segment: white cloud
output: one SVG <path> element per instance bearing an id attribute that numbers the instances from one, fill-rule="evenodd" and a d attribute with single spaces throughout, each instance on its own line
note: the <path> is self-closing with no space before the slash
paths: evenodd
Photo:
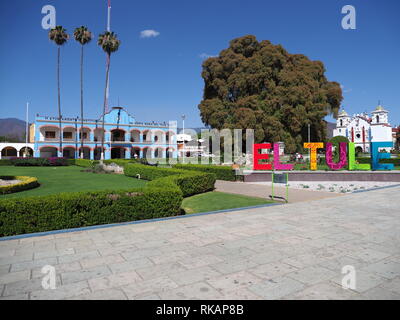
<path id="1" fill-rule="evenodd" d="M 149 29 L 151 30 L 144 30 L 140 32 L 140 38 L 147 38 L 156 37 L 161 34 L 159 33 L 161 32 L 155 31 L 157 30 L 153 30 Z"/>
<path id="2" fill-rule="evenodd" d="M 346 88 L 346 90 L 344 85 L 340 85 L 341 89 L 342 89 L 343 93 L 348 93 L 352 92 L 352 89 L 350 88 Z"/>
<path id="3" fill-rule="evenodd" d="M 216 57 L 216 55 L 210 55 L 206 53 L 201 53 L 203 54 L 199 54 L 199 57 L 202 59 L 206 59 L 214 57 Z"/>

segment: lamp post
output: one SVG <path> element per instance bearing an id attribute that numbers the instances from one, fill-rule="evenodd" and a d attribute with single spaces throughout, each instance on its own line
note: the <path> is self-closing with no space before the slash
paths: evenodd
<path id="1" fill-rule="evenodd" d="M 183 113 L 181 117 L 182 118 L 183 126 L 183 131 L 182 129 L 183 135 L 182 133 L 183 141 L 183 147 L 182 158 L 182 162 L 185 163 L 185 141 L 184 134 L 185 124 L 184 126 L 186 116 Z"/>

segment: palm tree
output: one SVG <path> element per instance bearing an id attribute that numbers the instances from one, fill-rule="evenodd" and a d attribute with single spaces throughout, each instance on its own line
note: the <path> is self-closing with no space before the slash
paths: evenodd
<path id="1" fill-rule="evenodd" d="M 102 120 L 102 132 L 101 155 L 101 160 L 105 159 L 104 158 L 104 126 L 106 109 L 107 99 L 107 91 L 109 83 L 108 82 L 109 77 L 110 63 L 111 53 L 116 52 L 118 49 L 121 42 L 117 39 L 117 35 L 112 32 L 107 31 L 103 33 L 105 34 L 100 34 L 98 40 L 98 45 L 102 47 L 103 51 L 107 54 L 107 60 L 106 79 L 106 83 L 104 93 L 103 115 Z"/>
<path id="2" fill-rule="evenodd" d="M 61 46 L 65 44 L 69 38 L 69 36 L 66 32 L 66 28 L 65 30 L 62 26 L 56 26 L 56 27 L 50 30 L 49 33 L 49 39 L 53 41 L 58 46 L 57 69 L 57 74 L 58 96 L 58 105 L 59 127 L 60 134 L 59 141 L 59 154 L 62 158 L 63 155 L 62 146 L 62 140 L 63 138 L 61 121 L 62 117 L 61 113 L 60 90 L 60 50 Z"/>
<path id="3" fill-rule="evenodd" d="M 83 158 L 84 156 L 83 149 L 83 120 L 84 116 L 83 111 L 83 70 L 84 45 L 88 43 L 92 40 L 92 34 L 88 29 L 87 27 L 83 26 L 80 27 L 75 29 L 74 34 L 74 36 L 75 40 L 81 44 L 81 128 L 80 133 L 81 147 L 80 158 L 84 159 Z"/>

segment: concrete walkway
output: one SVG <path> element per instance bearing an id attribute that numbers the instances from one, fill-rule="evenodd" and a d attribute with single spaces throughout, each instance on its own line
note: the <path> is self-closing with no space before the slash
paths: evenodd
<path id="1" fill-rule="evenodd" d="M 271 199 L 268 197 L 272 194 L 272 190 L 271 186 L 252 183 L 236 182 L 217 180 L 215 186 L 217 191 L 229 193 L 238 194 L 255 197 Z M 289 198 L 289 203 L 294 203 L 313 200 L 342 196 L 342 194 L 334 193 L 330 192 L 316 191 L 297 189 L 289 188 L 288 196 Z M 274 184 L 274 195 L 286 198 L 286 187 L 283 187 L 278 184 Z"/>
<path id="2" fill-rule="evenodd" d="M 400 299 L 400 213 L 397 202 L 400 188 L 397 187 L 306 202 L 172 220 L 13 240 L 0 242 L 0 299 L 278 299 Z M 55 266 L 56 289 L 43 290 L 41 268 L 46 265 Z M 342 288 L 342 268 L 347 265 L 354 267 L 356 272 L 356 286 L 354 290 Z"/>

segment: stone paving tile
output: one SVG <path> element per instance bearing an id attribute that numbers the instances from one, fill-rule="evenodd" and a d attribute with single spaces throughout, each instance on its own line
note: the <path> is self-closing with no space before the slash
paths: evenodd
<path id="1" fill-rule="evenodd" d="M 62 264 L 58 264 L 54 265 L 55 270 L 56 274 L 60 274 L 73 271 L 77 271 L 82 269 L 81 265 L 78 260 L 73 262 Z M 39 278 L 39 277 L 43 278 L 44 274 L 42 272 L 42 267 L 38 267 L 40 268 L 35 268 L 31 269 L 31 277 L 32 279 Z"/>
<path id="2" fill-rule="evenodd" d="M 249 269 L 248 271 L 259 277 L 263 279 L 270 279 L 285 275 L 294 271 L 298 270 L 299 269 L 295 267 L 285 263 L 278 261 L 279 262 L 274 262 L 266 264 L 258 265 L 257 267 Z"/>
<path id="3" fill-rule="evenodd" d="M 293 279 L 283 276 L 279 277 L 273 279 L 267 280 L 249 287 L 249 290 L 257 295 L 261 296 L 263 298 L 268 300 L 279 299 L 285 296 L 301 290 L 306 286 L 302 283 Z"/>
<path id="4" fill-rule="evenodd" d="M 155 294 L 160 295 L 160 293 L 168 290 L 173 289 L 179 286 L 167 276 L 159 276 L 151 279 L 133 283 L 122 287 L 121 288 L 128 298 L 128 299 L 133 300 L 146 295 L 151 295 Z"/>
<path id="5" fill-rule="evenodd" d="M 348 300 L 356 298 L 360 296 L 356 293 L 348 289 L 344 289 L 340 286 L 337 286 L 336 284 L 328 282 L 325 282 L 317 284 L 308 287 L 295 293 L 282 297 L 282 299 L 289 300 L 343 300 L 347 299 Z"/>
<path id="6" fill-rule="evenodd" d="M 220 293 L 205 282 L 198 282 L 193 284 L 192 284 L 159 293 L 160 299 L 177 300 L 190 300 L 197 299 L 195 300 L 206 299 L 213 299 L 224 298 Z"/>
<path id="7" fill-rule="evenodd" d="M 27 254 L 19 255 L 15 256 L 7 257 L 0 258 L 0 266 L 3 265 L 8 265 L 16 263 L 29 261 L 33 260 L 33 253 L 31 253 Z"/>
<path id="8" fill-rule="evenodd" d="M 0 276 L 6 274 L 10 272 L 10 269 L 11 265 L 1 265 L 0 268 Z"/>
<path id="9" fill-rule="evenodd" d="M 80 264 L 82 265 L 82 268 L 90 268 L 102 265 L 106 265 L 108 264 L 124 262 L 125 260 L 122 256 L 118 254 L 114 254 L 114 255 L 103 256 L 94 258 L 88 258 L 80 260 Z"/>
<path id="10" fill-rule="evenodd" d="M 92 251 L 74 254 L 62 256 L 58 257 L 59 264 L 60 263 L 68 263 L 85 259 L 95 258 L 100 256 L 97 250 L 92 250 Z"/>
<path id="11" fill-rule="evenodd" d="M 219 272 L 223 274 L 228 274 L 244 270 L 255 267 L 258 265 L 256 262 L 252 261 L 247 258 L 243 258 L 235 259 L 237 258 L 233 258 L 228 261 L 223 262 L 211 265 L 212 268 Z"/>
<path id="12" fill-rule="evenodd" d="M 34 291 L 38 291 L 43 290 L 42 285 L 42 278 L 36 278 L 38 279 L 33 279 L 26 281 L 27 280 L 23 281 L 14 282 L 7 284 L 6 285 L 4 290 L 3 291 L 3 296 L 14 296 L 24 294 L 28 294 Z M 60 276 L 56 276 L 56 286 L 59 287 L 61 286 L 61 280 Z"/>
<path id="13" fill-rule="evenodd" d="M 362 293 L 366 291 L 384 283 L 385 279 L 372 273 L 361 271 L 356 269 L 356 276 L 355 289 L 351 288 L 352 291 L 356 291 L 357 292 Z M 342 274 L 330 280 L 340 286 L 342 285 L 342 280 L 344 276 L 344 274 Z"/>
<path id="14" fill-rule="evenodd" d="M 184 285 L 191 284 L 197 282 L 203 281 L 203 280 L 207 281 L 209 279 L 213 277 L 220 276 L 221 274 L 209 266 L 205 266 L 203 267 L 197 268 L 179 272 L 175 274 L 173 273 L 169 275 L 170 278 L 179 285 Z"/>
<path id="15" fill-rule="evenodd" d="M 400 264 L 395 262 L 389 261 L 379 261 L 381 262 L 374 263 L 362 268 L 363 271 L 372 272 L 382 277 L 389 279 L 393 279 L 396 277 L 400 276 Z"/>
<path id="16" fill-rule="evenodd" d="M 65 299 L 76 296 L 83 295 L 91 293 L 87 281 L 82 281 L 78 282 L 72 283 L 66 285 L 58 286 L 53 290 L 51 289 L 34 291 L 30 293 L 30 299 L 35 300 L 56 300 Z"/>
<path id="17" fill-rule="evenodd" d="M 24 270 L 28 270 L 39 267 L 41 268 L 47 265 L 53 265 L 53 266 L 57 264 L 57 259 L 56 257 L 52 257 L 50 258 L 42 259 L 29 261 L 23 262 L 15 263 L 11 265 L 11 272 L 15 272 Z"/>
<path id="18" fill-rule="evenodd" d="M 3 275 L 0 275 L 0 284 L 5 284 L 19 281 L 28 280 L 30 279 L 30 271 L 28 270 L 24 270 L 26 271 L 11 272 Z"/>
<path id="19" fill-rule="evenodd" d="M 92 278 L 88 280 L 91 290 L 94 291 L 118 287 L 143 280 L 134 270 L 129 272 L 114 274 L 112 274 L 105 277 L 96 278 Z"/>
<path id="20" fill-rule="evenodd" d="M 181 258 L 177 260 L 179 264 L 186 268 L 186 269 L 190 269 L 202 267 L 208 265 L 215 264 L 223 261 L 224 260 L 213 255 L 200 255 L 200 256 L 184 258 Z"/>
<path id="21" fill-rule="evenodd" d="M 114 289 L 110 289 L 108 290 L 103 290 L 89 293 L 76 296 L 69 298 L 66 299 L 68 300 L 127 300 L 126 296 L 122 290 Z"/>
<path id="22" fill-rule="evenodd" d="M 110 275 L 111 273 L 110 269 L 106 266 L 102 265 L 102 266 L 93 267 L 93 268 L 84 269 L 76 271 L 66 272 L 61 274 L 62 282 L 64 284 L 68 284 L 85 280 L 104 277 Z"/>
<path id="23" fill-rule="evenodd" d="M 396 293 L 400 295 L 400 277 L 397 277 L 397 278 L 390 280 L 386 281 L 380 285 L 380 287 L 386 290 Z"/>
<path id="24" fill-rule="evenodd" d="M 375 300 L 400 300 L 400 294 L 384 288 L 379 287 L 375 287 L 363 293 L 363 297 L 366 299 Z"/>
<path id="25" fill-rule="evenodd" d="M 223 294 L 230 292 L 239 291 L 242 289 L 263 281 L 262 279 L 248 272 L 244 271 L 239 272 L 226 275 L 222 275 L 213 277 L 207 280 L 207 283 L 211 285 L 215 289 L 219 292 Z"/>
<path id="26" fill-rule="evenodd" d="M 330 270 L 326 268 L 318 266 L 311 266 L 306 268 L 286 274 L 286 277 L 288 277 L 296 280 L 308 285 L 313 285 L 323 281 L 331 279 L 337 275 L 337 273 Z"/>
<path id="27" fill-rule="evenodd" d="M 166 275 L 179 273 L 188 270 L 180 264 L 178 263 L 168 263 L 166 264 L 162 264 L 150 266 L 144 268 L 140 268 L 135 270 L 143 279 L 149 279 L 157 277 L 160 275 Z"/>
<path id="28" fill-rule="evenodd" d="M 137 259 L 133 259 L 125 262 L 117 263 L 113 263 L 108 265 L 109 269 L 114 273 L 121 273 L 131 271 L 148 267 L 154 266 L 153 262 L 151 261 L 147 258 L 139 258 Z"/>

